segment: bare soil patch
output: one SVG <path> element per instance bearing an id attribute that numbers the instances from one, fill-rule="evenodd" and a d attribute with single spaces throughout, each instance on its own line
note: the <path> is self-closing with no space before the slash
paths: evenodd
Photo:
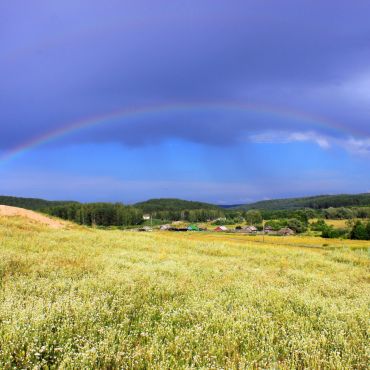
<path id="1" fill-rule="evenodd" d="M 43 224 L 47 225 L 52 228 L 61 228 L 65 227 L 66 224 L 64 222 L 56 220 L 46 216 L 33 211 L 11 206 L 0 205 L 0 216 L 18 216 L 27 218 Z"/>

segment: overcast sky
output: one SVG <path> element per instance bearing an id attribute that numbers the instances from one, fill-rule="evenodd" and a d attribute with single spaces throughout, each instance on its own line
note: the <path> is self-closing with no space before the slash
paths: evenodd
<path id="1" fill-rule="evenodd" d="M 154 197 L 175 197 L 219 203 L 241 203 L 268 198 L 319 194 L 370 192 L 370 1 L 222 0 L 185 1 L 69 0 L 2 0 L 0 8 L 0 194 L 88 201 L 120 201 L 127 203 Z"/>

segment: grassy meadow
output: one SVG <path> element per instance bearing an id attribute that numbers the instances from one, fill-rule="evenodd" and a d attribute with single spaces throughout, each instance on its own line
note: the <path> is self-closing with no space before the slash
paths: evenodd
<path id="1" fill-rule="evenodd" d="M 209 369 L 271 368 L 278 369 L 368 369 L 369 361 L 369 242 L 301 237 L 271 237 L 251 236 L 208 233 L 177 233 L 163 232 L 141 233 L 129 231 L 91 229 L 75 226 L 57 230 L 15 217 L 0 217 L 0 368 L 63 368 L 86 369 L 94 368 L 153 369 L 200 368 Z"/>

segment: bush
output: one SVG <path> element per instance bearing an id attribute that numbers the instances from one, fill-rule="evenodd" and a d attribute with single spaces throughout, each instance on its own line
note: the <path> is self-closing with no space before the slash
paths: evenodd
<path id="1" fill-rule="evenodd" d="M 370 222 L 367 223 L 367 225 L 359 221 L 357 222 L 356 222 L 351 231 L 350 236 L 351 239 L 362 240 L 370 240 Z"/>
<path id="2" fill-rule="evenodd" d="M 265 226 L 269 226 L 274 230 L 278 230 L 287 226 L 287 220 L 283 219 L 278 219 L 280 220 L 273 220 L 266 222 Z"/>
<path id="3" fill-rule="evenodd" d="M 328 226 L 323 219 L 319 219 L 319 220 L 311 224 L 310 228 L 314 231 L 318 231 L 323 232 Z"/>
<path id="4" fill-rule="evenodd" d="M 332 226 L 328 226 L 327 224 L 326 228 L 323 229 L 322 233 L 322 237 L 325 238 L 346 238 L 348 235 L 348 231 L 347 229 L 339 228 L 335 228 Z"/>
<path id="5" fill-rule="evenodd" d="M 291 229 L 295 231 L 297 233 L 302 233 L 306 231 L 307 231 L 307 223 L 295 218 L 291 219 L 290 218 L 287 222 L 287 226 Z"/>

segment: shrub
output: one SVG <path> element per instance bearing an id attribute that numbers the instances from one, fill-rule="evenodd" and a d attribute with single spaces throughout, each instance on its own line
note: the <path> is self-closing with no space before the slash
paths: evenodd
<path id="1" fill-rule="evenodd" d="M 347 229 L 339 228 L 335 228 L 332 226 L 325 226 L 327 227 L 323 229 L 322 233 L 322 237 L 325 238 L 346 238 L 348 235 L 348 231 Z"/>
<path id="2" fill-rule="evenodd" d="M 323 232 L 328 226 L 323 219 L 319 219 L 319 220 L 311 224 L 311 230 L 316 231 L 318 231 Z"/>
<path id="3" fill-rule="evenodd" d="M 302 233 L 306 231 L 307 231 L 307 224 L 299 219 L 293 218 L 294 219 L 289 219 L 287 222 L 287 226 L 293 230 L 297 233 Z"/>
<path id="4" fill-rule="evenodd" d="M 370 240 L 370 222 L 367 223 L 367 225 L 359 221 L 355 223 L 351 231 L 350 236 L 351 239 L 362 240 Z"/>

